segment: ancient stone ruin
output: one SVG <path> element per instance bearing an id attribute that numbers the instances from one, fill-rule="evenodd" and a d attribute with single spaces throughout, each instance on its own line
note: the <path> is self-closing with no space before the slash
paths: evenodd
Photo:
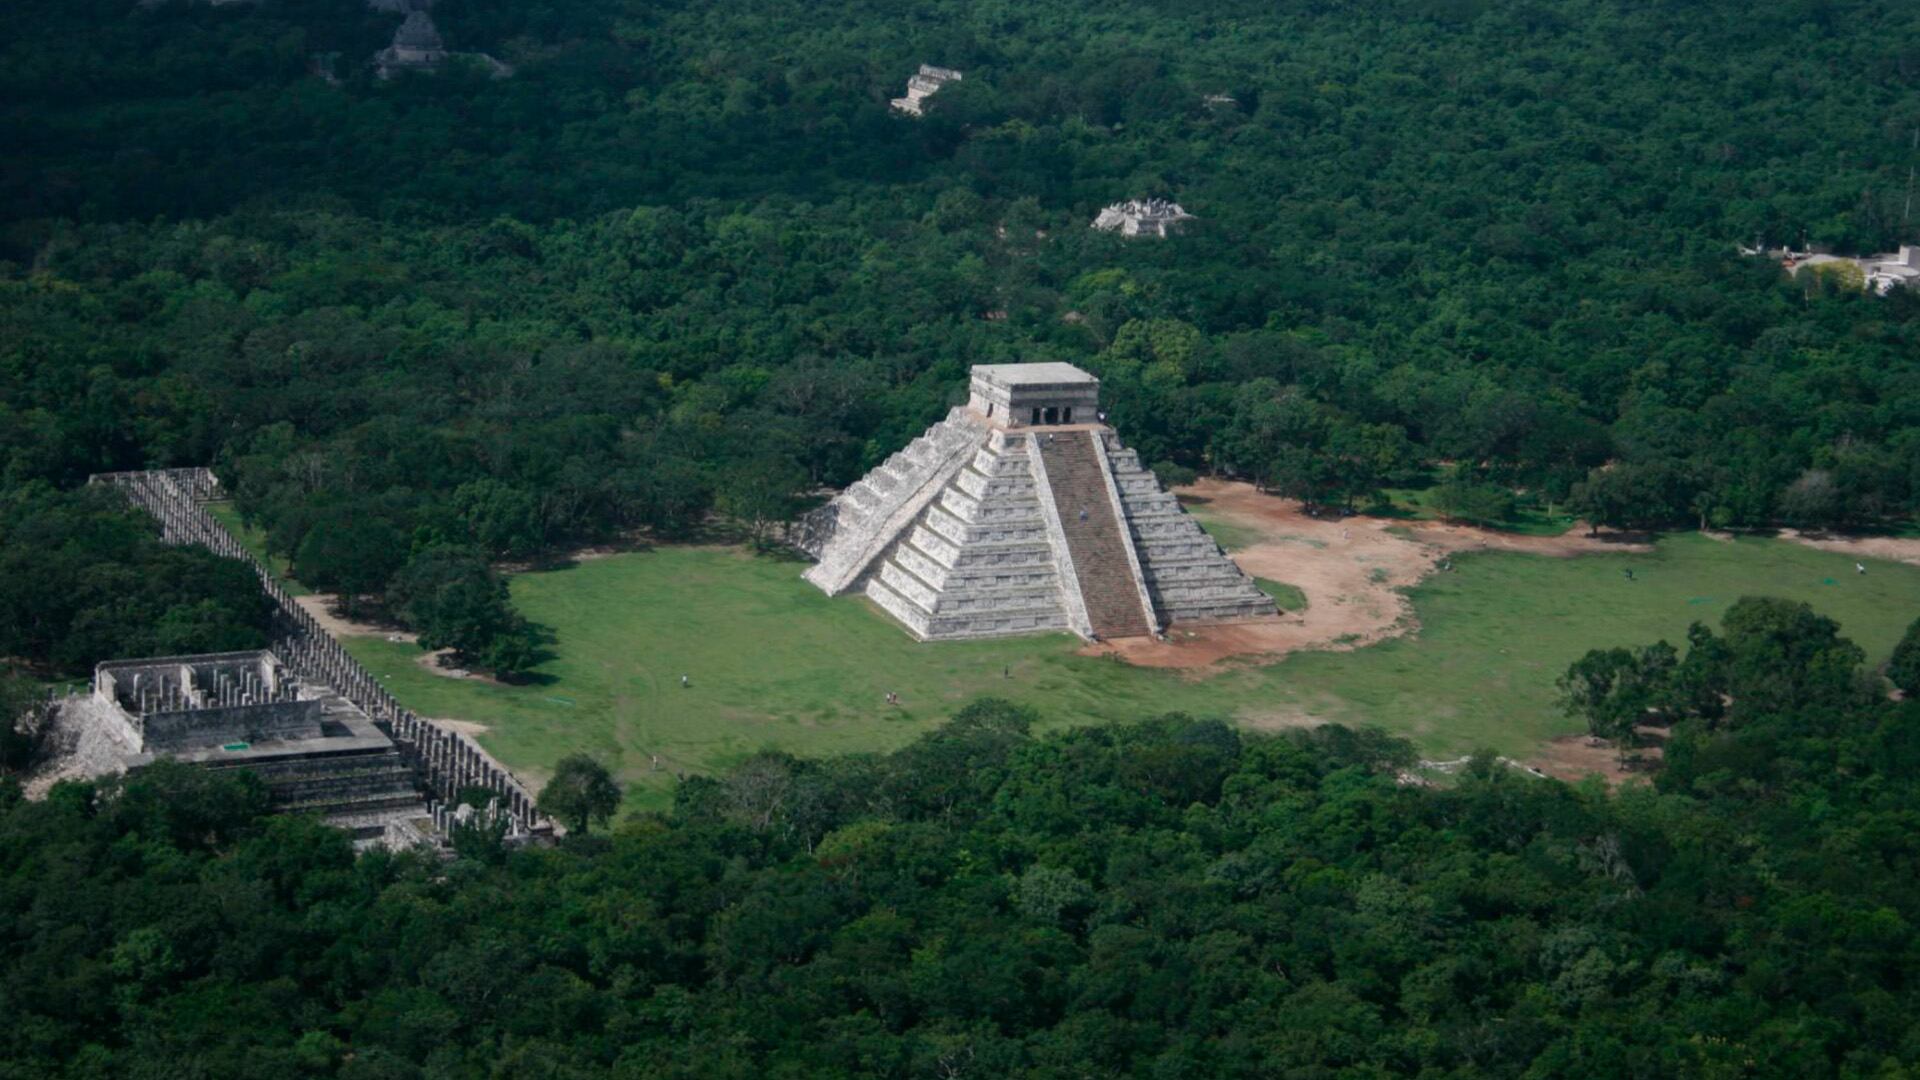
<path id="1" fill-rule="evenodd" d="M 924 115 L 926 100 L 948 83 L 963 80 L 963 74 L 956 70 L 922 64 L 916 74 L 909 79 L 905 97 L 891 99 L 890 103 L 893 109 L 916 117 Z"/>
<path id="2" fill-rule="evenodd" d="M 440 34 L 426 8 L 431 5 L 418 0 L 398 0 L 398 3 L 374 2 L 375 10 L 406 10 L 406 16 L 388 47 L 375 54 L 374 63 L 376 74 L 383 79 L 390 79 L 406 71 L 434 72 L 451 58 L 467 59 L 486 65 L 494 78 L 503 78 L 513 74 L 510 66 L 484 53 L 457 53 L 448 51 Z"/>
<path id="3" fill-rule="evenodd" d="M 398 746 L 365 713 L 326 686 L 302 681 L 270 650 L 102 662 L 97 666 L 91 691 L 59 702 L 54 728 L 85 763 L 70 774 L 119 772 L 164 758 L 215 770 L 249 769 L 264 781 L 279 812 L 314 814 L 368 842 L 384 841 L 397 831 L 411 838 L 435 833 L 434 816 L 411 767 Z"/>
<path id="4" fill-rule="evenodd" d="M 376 54 L 374 63 L 379 78 L 391 78 L 405 70 L 433 71 L 450 56 L 431 17 L 426 11 L 417 9 L 409 12 L 395 33 L 390 46 Z"/>
<path id="5" fill-rule="evenodd" d="M 921 640 L 940 640 L 1062 630 L 1093 640 L 1156 634 L 1172 623 L 1275 616 L 1277 606 L 1204 532 L 1110 428 L 1099 410 L 1098 379 L 1067 363 L 1027 363 L 973 367 L 969 401 L 802 523 L 800 546 L 819 561 L 804 576 L 830 595 L 861 591 Z"/>
<path id="6" fill-rule="evenodd" d="M 1197 219 L 1178 204 L 1164 199 L 1152 198 L 1113 204 L 1100 212 L 1092 226 L 1096 230 L 1116 232 L 1125 237 L 1148 237 L 1165 238 L 1185 222 Z"/>
<path id="7" fill-rule="evenodd" d="M 364 842 L 413 843 L 443 841 L 462 797 L 480 788 L 492 793 L 493 808 L 515 840 L 551 834 L 553 827 L 538 811 L 533 794 L 471 738 L 407 710 L 274 579 L 272 572 L 209 514 L 202 503 L 221 497 L 221 484 L 210 471 L 202 468 L 99 474 L 89 482 L 114 488 L 158 521 L 164 543 L 199 545 L 249 564 L 276 608 L 269 652 L 114 662 L 101 667 L 110 680 L 62 704 L 55 732 L 63 725 L 75 751 L 61 769 L 75 777 L 114 772 L 165 756 L 212 768 L 250 768 L 264 777 L 282 811 L 319 813 L 329 822 L 353 830 Z M 312 736 L 309 701 L 318 701 L 318 738 Z"/>
<path id="8" fill-rule="evenodd" d="M 149 753 L 202 749 L 232 743 L 320 739 L 320 701 L 302 694 L 300 684 L 269 651 L 104 662 L 96 666 L 92 696 L 121 723 L 130 742 Z"/>
<path id="9" fill-rule="evenodd" d="M 1839 271 L 1841 279 L 1856 282 L 1860 288 L 1884 296 L 1897 288 L 1920 287 L 1920 246 L 1903 244 L 1894 252 L 1861 257 L 1841 256 L 1814 250 L 1794 250 L 1790 247 L 1771 248 L 1738 246 L 1739 253 L 1751 257 L 1764 257 L 1778 261 L 1787 272 L 1796 276 L 1804 272 L 1829 273 Z"/>

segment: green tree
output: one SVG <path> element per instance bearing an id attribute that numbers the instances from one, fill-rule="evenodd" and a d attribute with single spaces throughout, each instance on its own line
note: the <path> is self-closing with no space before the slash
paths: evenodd
<path id="1" fill-rule="evenodd" d="M 1838 623 L 1814 612 L 1809 604 L 1776 598 L 1743 597 L 1730 607 L 1722 622 L 1729 686 L 1735 717 L 1776 714 L 1824 701 L 1845 701 L 1857 690 L 1859 669 L 1865 657 L 1858 645 L 1840 635 Z"/>
<path id="2" fill-rule="evenodd" d="M 342 608 L 351 614 L 359 610 L 365 597 L 380 592 L 400 567 L 405 554 L 398 532 L 385 521 L 362 514 L 344 513 L 337 517 L 324 515 L 305 535 L 294 554 L 292 569 L 297 578 L 315 587 L 337 592 Z"/>
<path id="3" fill-rule="evenodd" d="M 1920 697 L 1920 619 L 1916 619 L 1907 629 L 1895 647 L 1887 664 L 1886 673 L 1891 682 L 1909 697 Z"/>
<path id="4" fill-rule="evenodd" d="M 612 820 L 622 799 L 622 791 L 606 767 L 593 757 L 583 754 L 574 754 L 562 758 L 556 765 L 553 775 L 537 796 L 537 806 L 541 812 L 560 821 L 571 831 L 585 836 L 595 822 L 603 825 Z"/>
<path id="5" fill-rule="evenodd" d="M 0 664 L 0 774 L 21 772 L 33 765 L 39 756 L 49 717 L 45 692 L 38 684 L 10 666 Z"/>
<path id="6" fill-rule="evenodd" d="M 480 548 L 494 557 L 522 557 L 541 549 L 546 539 L 540 511 L 540 501 L 534 493 L 490 478 L 481 478 L 462 485 L 453 491 L 452 504 Z"/>
<path id="7" fill-rule="evenodd" d="M 495 576 L 477 550 L 449 545 L 436 545 L 417 554 L 392 578 L 386 593 L 390 607 L 417 631 L 420 646 L 427 649 L 452 649 L 456 659 L 507 676 L 523 673 L 543 659 L 542 633 L 512 609 L 506 584 Z"/>
<path id="8" fill-rule="evenodd" d="M 717 491 L 717 508 L 741 527 L 755 547 L 766 548 L 774 542 L 774 529 L 790 520 L 795 510 L 797 497 L 806 483 L 805 473 L 789 459 L 762 455 L 737 463 L 723 470 Z"/>
<path id="9" fill-rule="evenodd" d="M 1664 641 L 1647 647 L 1592 650 L 1572 665 L 1557 681 L 1562 708 L 1570 715 L 1585 720 L 1592 735 L 1611 740 L 1623 748 L 1633 743 L 1635 726 L 1649 721 L 1670 699 L 1672 691 L 1670 683 L 1679 664 L 1676 651 Z"/>

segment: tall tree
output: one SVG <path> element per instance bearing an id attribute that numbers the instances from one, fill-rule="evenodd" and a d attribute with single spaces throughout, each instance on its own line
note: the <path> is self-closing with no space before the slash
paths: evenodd
<path id="1" fill-rule="evenodd" d="M 557 763 L 552 777 L 537 796 L 537 805 L 541 812 L 559 820 L 572 832 L 586 835 L 593 824 L 605 824 L 611 821 L 622 799 L 622 791 L 605 766 L 590 755 L 576 754 L 564 757 Z"/>

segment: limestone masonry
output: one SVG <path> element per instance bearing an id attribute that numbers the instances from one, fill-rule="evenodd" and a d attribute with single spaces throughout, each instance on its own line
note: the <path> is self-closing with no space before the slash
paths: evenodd
<path id="1" fill-rule="evenodd" d="M 303 682 L 271 650 L 102 662 L 96 668 L 92 691 L 60 702 L 61 724 L 95 745 L 91 768 L 113 773 L 165 758 L 215 770 L 248 769 L 266 784 L 278 812 L 315 814 L 366 841 L 390 841 L 396 832 L 408 835 L 435 832 L 434 816 L 401 749 L 361 710 L 323 684 Z"/>
<path id="2" fill-rule="evenodd" d="M 509 77 L 513 72 L 512 67 L 484 53 L 457 53 L 448 51 L 428 11 L 430 0 L 370 0 L 370 7 L 377 11 L 406 14 L 404 20 L 397 29 L 389 47 L 375 54 L 374 65 L 378 78 L 389 79 L 407 71 L 434 72 L 450 58 L 465 58 L 483 64 L 494 78 Z"/>
<path id="3" fill-rule="evenodd" d="M 1099 411 L 1097 378 L 1067 363 L 976 365 L 967 402 L 802 523 L 800 546 L 819 561 L 804 576 L 830 595 L 860 590 L 921 639 L 936 640 L 1064 630 L 1092 639 L 1153 635 L 1171 623 L 1275 616 L 1277 606 L 1223 552 L 1121 442 Z"/>
<path id="4" fill-rule="evenodd" d="M 890 100 L 893 109 L 914 116 L 924 116 L 926 99 L 938 91 L 949 82 L 962 81 L 964 77 L 961 72 L 951 69 L 922 64 L 916 74 L 909 79 L 906 96 Z"/>
<path id="5" fill-rule="evenodd" d="M 1113 204 L 1099 214 L 1091 227 L 1097 230 L 1117 232 L 1124 237 L 1146 237 L 1165 238 L 1187 221 L 1196 220 L 1195 215 L 1189 214 L 1178 204 L 1162 199 L 1145 199 Z"/>

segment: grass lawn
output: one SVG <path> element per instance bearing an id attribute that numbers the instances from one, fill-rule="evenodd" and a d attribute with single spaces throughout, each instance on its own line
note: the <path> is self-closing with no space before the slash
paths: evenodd
<path id="1" fill-rule="evenodd" d="M 1214 515 L 1204 503 L 1185 503 L 1186 508 L 1203 530 L 1225 549 L 1230 552 L 1241 550 L 1264 541 L 1266 537 L 1261 531 Z"/>
<path id="2" fill-rule="evenodd" d="M 1299 612 L 1307 609 L 1308 601 L 1304 592 L 1295 586 L 1261 577 L 1255 577 L 1254 581 L 1257 587 L 1274 599 L 1282 612 Z"/>
<path id="3" fill-rule="evenodd" d="M 587 561 L 571 568 L 516 576 L 511 588 L 518 607 L 559 636 L 541 684 L 509 687 L 441 677 L 419 667 L 415 648 L 374 637 L 348 638 L 347 647 L 422 714 L 487 723 L 483 743 L 537 784 L 561 755 L 580 749 L 605 757 L 635 789 L 634 805 L 660 806 L 672 771 L 715 769 L 767 746 L 808 754 L 887 749 L 903 744 L 975 695 L 996 694 L 1036 706 L 1051 722 L 1098 722 L 1182 710 L 1257 726 L 1286 724 L 1306 715 L 1353 724 L 1376 724 L 1411 737 L 1430 755 L 1451 757 L 1483 746 L 1523 757 L 1543 739 L 1576 730 L 1553 706 L 1553 679 L 1588 647 L 1681 640 L 1690 621 L 1714 622 L 1740 595 L 1769 594 L 1810 601 L 1881 662 L 1920 607 L 1920 568 L 1875 561 L 1864 578 L 1853 572 L 1853 558 L 1769 539 L 1720 542 L 1688 533 L 1666 540 L 1651 554 L 1560 559 L 1499 553 L 1455 557 L 1456 572 L 1436 576 L 1413 592 L 1421 632 L 1358 651 L 1298 654 L 1264 667 L 1245 666 L 1203 678 L 1077 655 L 1073 638 L 1053 636 L 966 643 L 918 644 L 859 597 L 827 598 L 798 578 L 803 564 L 719 548 L 666 548 Z M 883 704 L 889 689 L 903 696 L 899 708 Z M 664 772 L 650 771 L 652 754 L 661 755 Z"/>

